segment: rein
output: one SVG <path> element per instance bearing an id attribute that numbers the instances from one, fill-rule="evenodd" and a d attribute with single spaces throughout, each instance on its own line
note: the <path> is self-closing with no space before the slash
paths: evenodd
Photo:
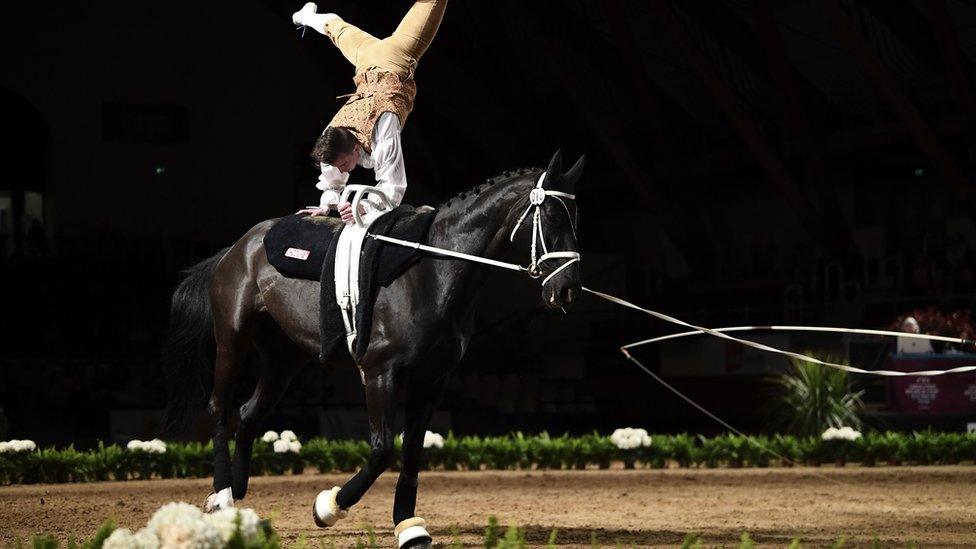
<path id="1" fill-rule="evenodd" d="M 665 340 L 700 334 L 706 334 L 760 350 L 853 373 L 891 377 L 931 377 L 949 374 L 976 371 L 976 365 L 961 366 L 945 370 L 929 370 L 908 372 L 888 370 L 867 370 L 847 365 L 825 361 L 799 353 L 783 350 L 764 344 L 731 336 L 726 332 L 763 330 L 786 331 L 803 331 L 875 335 L 890 337 L 908 337 L 918 339 L 932 340 L 972 345 L 975 341 L 949 337 L 875 330 L 828 327 L 786 326 L 747 326 L 713 329 L 694 325 L 668 315 L 638 306 L 620 298 L 583 287 L 582 290 L 612 303 L 636 310 L 670 323 L 692 329 L 692 331 L 668 335 L 624 345 L 620 349 L 627 359 L 636 362 L 628 349 Z"/>

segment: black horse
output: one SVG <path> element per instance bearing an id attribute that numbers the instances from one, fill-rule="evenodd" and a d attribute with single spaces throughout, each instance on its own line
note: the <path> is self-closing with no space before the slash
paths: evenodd
<path id="1" fill-rule="evenodd" d="M 214 494 L 208 501 L 211 507 L 225 507 L 246 495 L 253 442 L 263 421 L 282 396 L 295 374 L 319 353 L 319 283 L 283 277 L 268 263 L 262 240 L 276 219 L 260 222 L 230 248 L 194 266 L 173 294 L 171 328 L 163 354 L 169 389 L 167 416 L 168 431 L 197 420 L 212 369 L 213 381 L 208 407 L 214 430 Z M 462 358 L 472 335 L 476 297 L 494 268 L 462 260 L 426 255 L 376 297 L 368 348 L 361 363 L 371 432 L 369 461 L 341 488 L 322 491 L 313 506 L 313 518 L 319 526 L 331 525 L 356 503 L 394 460 L 394 427 L 398 396 L 406 396 L 402 467 L 396 487 L 393 520 L 401 546 L 430 546 L 430 537 L 414 514 L 424 435 L 429 421 L 448 384 L 449 373 Z M 509 237 L 530 204 L 530 194 L 542 175 L 541 169 L 496 178 L 440 208 L 431 227 L 428 244 L 474 255 L 526 264 L 530 254 L 533 215 L 526 218 L 513 243 Z M 538 205 L 539 221 L 545 229 L 541 249 L 578 252 L 572 205 L 553 198 Z M 579 263 L 564 267 L 568 258 L 541 263 L 543 303 L 550 308 L 570 306 L 581 293 Z M 558 196 L 571 195 L 582 171 L 583 157 L 564 175 L 561 171 L 561 159 L 558 151 L 547 169 L 543 187 Z M 233 387 L 246 367 L 244 357 L 254 349 L 267 359 L 254 362 L 255 390 L 239 410 L 232 410 Z M 228 445 L 230 417 L 239 413 L 235 454 L 232 460 Z"/>

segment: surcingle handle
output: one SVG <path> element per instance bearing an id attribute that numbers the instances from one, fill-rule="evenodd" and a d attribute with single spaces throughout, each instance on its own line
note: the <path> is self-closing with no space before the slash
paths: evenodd
<path id="1" fill-rule="evenodd" d="M 368 194 L 379 196 L 385 210 L 392 210 L 394 207 L 389 198 L 379 187 L 359 184 L 346 184 L 340 198 L 340 203 L 345 202 L 350 202 L 349 195 L 352 194 L 352 215 L 357 226 L 361 227 L 365 226 L 359 211 L 359 205 L 363 197 Z"/>

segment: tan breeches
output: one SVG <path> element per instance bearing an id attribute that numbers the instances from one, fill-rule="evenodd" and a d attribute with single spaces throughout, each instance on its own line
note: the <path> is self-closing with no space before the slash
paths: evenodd
<path id="1" fill-rule="evenodd" d="M 357 75 L 372 68 L 384 69 L 406 78 L 412 78 L 419 59 L 428 48 L 437 32 L 448 0 L 416 0 L 391 36 L 381 40 L 339 18 L 330 19 L 325 26 L 326 32 L 346 59 L 353 64 Z"/>

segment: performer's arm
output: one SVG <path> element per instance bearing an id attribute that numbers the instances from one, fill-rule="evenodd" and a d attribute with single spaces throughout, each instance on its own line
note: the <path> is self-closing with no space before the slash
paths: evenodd
<path id="1" fill-rule="evenodd" d="M 338 209 L 338 205 L 343 187 L 348 179 L 348 173 L 343 173 L 337 168 L 326 163 L 320 163 L 321 169 L 321 173 L 316 187 L 323 191 L 318 207 L 308 207 L 297 211 L 296 214 L 308 214 L 314 216 L 327 216 L 330 209 Z"/>
<path id="2" fill-rule="evenodd" d="M 376 186 L 383 191 L 394 207 L 399 206 L 403 198 L 407 185 L 400 139 L 400 124 L 397 115 L 391 112 L 385 112 L 378 120 L 374 130 L 374 140 L 372 157 L 374 161 L 374 174 L 377 182 Z M 383 203 L 378 199 L 365 198 L 361 203 L 367 212 L 377 208 L 383 208 Z"/>

